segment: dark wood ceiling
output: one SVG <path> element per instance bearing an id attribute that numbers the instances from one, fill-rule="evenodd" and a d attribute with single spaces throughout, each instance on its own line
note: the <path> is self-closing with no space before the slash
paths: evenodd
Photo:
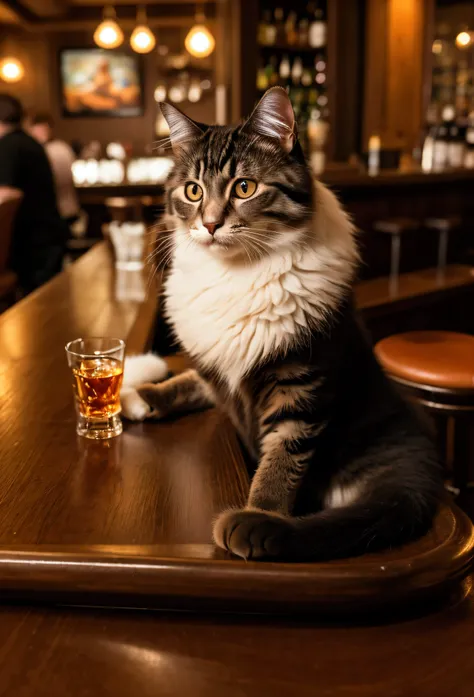
<path id="1" fill-rule="evenodd" d="M 38 28 L 42 26 L 52 26 L 56 23 L 61 25 L 97 21 L 101 18 L 104 4 L 104 0 L 1 0 L 1 4 L 7 7 L 16 18 L 19 23 L 32 28 Z M 179 19 L 193 17 L 196 11 L 196 3 L 189 0 L 140 0 L 137 4 L 133 4 L 128 0 L 115 0 L 114 4 L 119 20 L 130 21 L 135 20 L 138 5 L 146 5 L 150 25 L 162 22 L 167 23 L 174 18 Z M 205 6 L 206 16 L 213 17 L 215 13 L 215 5 L 214 0 L 208 0 L 204 3 L 199 3 Z"/>

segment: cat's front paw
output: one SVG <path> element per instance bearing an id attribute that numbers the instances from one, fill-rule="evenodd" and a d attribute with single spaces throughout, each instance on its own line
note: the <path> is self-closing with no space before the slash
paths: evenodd
<path id="1" fill-rule="evenodd" d="M 214 525 L 213 535 L 216 545 L 230 552 L 247 560 L 268 559 L 286 555 L 293 527 L 291 519 L 270 512 L 253 510 L 230 510 L 221 514 Z"/>
<path id="2" fill-rule="evenodd" d="M 153 415 L 149 405 L 139 394 L 135 388 L 130 387 L 128 388 L 123 388 L 120 397 L 121 401 L 122 415 L 127 419 L 131 421 L 141 422 Z"/>

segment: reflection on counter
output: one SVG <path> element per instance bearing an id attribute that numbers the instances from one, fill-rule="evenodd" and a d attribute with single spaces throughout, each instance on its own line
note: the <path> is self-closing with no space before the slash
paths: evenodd
<path id="1" fill-rule="evenodd" d="M 77 187 L 83 187 L 100 186 L 106 184 L 163 184 L 173 167 L 173 159 L 166 157 L 145 157 L 141 158 L 133 158 L 124 163 L 117 159 L 79 159 L 75 161 L 72 168 L 74 182 Z"/>

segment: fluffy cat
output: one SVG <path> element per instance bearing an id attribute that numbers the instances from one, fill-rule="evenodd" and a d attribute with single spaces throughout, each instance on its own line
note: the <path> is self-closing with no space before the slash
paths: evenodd
<path id="1" fill-rule="evenodd" d="M 440 468 L 434 448 L 408 405 L 400 398 L 382 372 L 353 310 L 351 292 L 358 257 L 352 224 L 332 193 L 319 183 L 314 183 L 296 138 L 294 114 L 285 90 L 273 87 L 263 97 L 248 120 L 237 127 L 209 127 L 195 123 L 171 105 L 161 105 L 169 126 L 176 164 L 167 185 L 167 215 L 175 230 L 172 263 L 165 290 L 168 317 L 179 340 L 197 367 L 162 383 L 139 387 L 140 404 L 135 416 L 165 417 L 217 404 L 226 410 L 239 433 L 254 469 L 247 507 L 223 512 L 214 525 L 215 544 L 246 559 L 320 560 L 361 554 L 402 544 L 423 534 L 431 524 L 442 490 Z"/>

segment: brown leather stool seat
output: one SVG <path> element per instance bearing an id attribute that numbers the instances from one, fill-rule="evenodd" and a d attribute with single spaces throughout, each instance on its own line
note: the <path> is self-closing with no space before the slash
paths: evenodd
<path id="1" fill-rule="evenodd" d="M 415 331 L 396 335 L 386 338 L 378 343 L 376 349 L 377 356 L 387 372 L 394 377 L 413 382 L 418 384 L 451 389 L 466 389 L 474 392 L 474 336 L 452 332 L 436 331 Z"/>
<path id="2" fill-rule="evenodd" d="M 410 399 L 423 405 L 428 411 L 452 420 L 454 428 L 452 457 L 446 452 L 447 446 L 446 434 L 442 434 L 440 440 L 448 460 L 452 460 L 455 485 L 461 488 L 467 484 L 471 440 L 470 429 L 474 427 L 474 336 L 452 332 L 438 331 L 414 331 L 391 336 L 379 342 L 374 349 L 378 359 L 390 377 Z M 445 421 L 445 429 L 449 424 Z"/>

